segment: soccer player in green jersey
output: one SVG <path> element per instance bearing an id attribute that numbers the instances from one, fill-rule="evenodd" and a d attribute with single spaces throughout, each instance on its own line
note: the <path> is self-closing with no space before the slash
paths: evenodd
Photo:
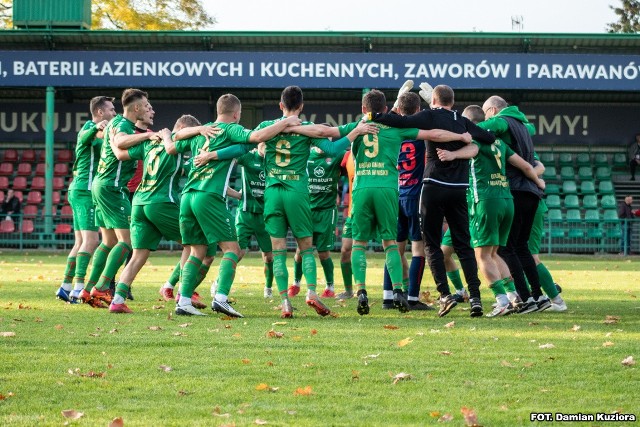
<path id="1" fill-rule="evenodd" d="M 366 286 L 366 243 L 378 235 L 381 239 L 385 250 L 386 264 L 392 280 L 394 304 L 401 312 L 409 311 L 409 305 L 402 293 L 402 266 L 396 241 L 398 217 L 398 176 L 397 161 L 402 142 L 407 139 L 427 139 L 443 142 L 463 139 L 468 143 L 472 142 L 469 133 L 462 135 L 440 130 L 433 132 L 415 129 L 398 129 L 377 123 L 371 122 L 378 130 L 378 134 L 366 134 L 357 138 L 352 145 L 352 150 L 355 160 L 355 175 L 352 199 L 352 232 L 354 243 L 352 253 L 352 265 L 355 282 L 358 287 L 358 301 L 357 312 L 362 315 L 369 314 L 369 307 Z M 356 129 L 359 123 L 355 122 L 335 128 L 322 126 L 304 126 L 292 129 L 296 132 L 307 132 L 312 136 L 335 137 L 343 136 Z M 387 109 L 385 96 L 381 91 L 373 90 L 363 96 L 362 111 L 367 117 L 371 113 L 384 113 Z"/>
<path id="2" fill-rule="evenodd" d="M 98 229 L 95 223 L 95 208 L 91 194 L 92 182 L 96 173 L 103 137 L 103 132 L 106 125 L 116 114 L 113 103 L 114 98 L 103 96 L 98 96 L 91 99 L 90 108 L 92 119 L 86 122 L 77 137 L 76 154 L 73 169 L 73 180 L 69 186 L 68 199 L 73 211 L 73 222 L 75 242 L 68 257 L 63 281 L 55 296 L 64 301 L 74 303 L 79 300 L 81 291 L 85 288 L 84 282 L 90 259 L 99 242 Z M 75 288 L 71 290 L 72 280 L 75 276 Z"/>
<path id="3" fill-rule="evenodd" d="M 190 246 L 190 255 L 182 269 L 181 295 L 176 308 L 176 315 L 205 315 L 193 307 L 191 297 L 196 287 L 199 269 L 210 245 L 219 245 L 224 253 L 221 263 L 216 293 L 212 303 L 212 310 L 234 317 L 244 317 L 229 305 L 228 296 L 233 280 L 241 252 L 236 237 L 236 233 L 231 214 L 228 209 L 224 198 L 233 164 L 233 160 L 223 160 L 215 162 L 208 162 L 202 166 L 192 168 L 183 191 L 180 208 L 180 227 L 183 244 Z M 301 121 L 295 116 L 255 131 L 248 130 L 238 124 L 241 116 L 241 104 L 239 99 L 230 93 L 219 98 L 216 105 L 217 117 L 214 125 L 223 131 L 211 140 L 201 135 L 182 140 L 179 131 L 174 137 L 176 142 L 164 141 L 167 153 L 172 154 L 190 151 L 195 154 L 212 151 L 244 143 L 255 143 L 272 138 L 289 126 L 297 124 Z"/>
<path id="4" fill-rule="evenodd" d="M 341 173 L 341 162 L 346 150 L 341 151 L 337 156 L 329 156 L 317 147 L 312 147 L 307 164 L 307 172 L 309 179 L 309 189 L 311 213 L 313 228 L 312 244 L 316 247 L 326 281 L 326 287 L 320 297 L 325 298 L 335 298 L 334 283 L 334 266 L 329 252 L 334 248 L 337 214 L 338 185 Z M 302 258 L 298 247 L 294 260 L 294 286 L 299 286 L 302 275 Z"/>
<path id="5" fill-rule="evenodd" d="M 437 148 L 438 158 L 444 162 L 460 159 L 471 159 L 469 178 L 470 203 L 469 208 L 471 243 L 474 249 L 479 268 L 489 283 L 498 303 L 492 312 L 487 317 L 503 316 L 514 312 L 517 298 L 514 288 L 507 293 L 504 286 L 508 270 L 505 263 L 498 255 L 498 247 L 506 245 L 513 218 L 513 200 L 506 175 L 506 161 L 522 171 L 526 177 L 536 184 L 539 188 L 544 189 L 545 184 L 538 176 L 533 166 L 519 156 L 499 138 L 492 145 L 475 143 L 452 152 Z M 478 106 L 470 106 L 462 113 L 472 121 L 477 121 L 476 115 L 482 116 L 482 109 Z"/>
<path id="6" fill-rule="evenodd" d="M 119 161 L 116 157 L 112 148 L 126 149 L 153 137 L 153 133 L 145 133 L 135 134 L 135 123 L 152 112 L 146 93 L 138 89 L 126 89 L 122 95 L 123 114 L 115 116 L 105 127 L 100 159 L 96 176 L 92 184 L 92 194 L 96 209 L 96 223 L 100 228 L 103 240 L 93 255 L 91 275 L 81 295 L 82 301 L 95 304 L 98 300 L 110 304 L 112 296 L 109 290 L 109 284 L 131 251 L 129 226 L 131 211 L 131 204 L 129 200 L 129 191 L 126 185 L 134 173 L 136 165 L 135 160 Z"/>

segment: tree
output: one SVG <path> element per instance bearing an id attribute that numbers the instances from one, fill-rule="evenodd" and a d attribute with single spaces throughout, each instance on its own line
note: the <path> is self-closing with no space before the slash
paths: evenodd
<path id="1" fill-rule="evenodd" d="M 11 28 L 12 24 L 12 1 L 0 0 L 0 28 Z"/>
<path id="2" fill-rule="evenodd" d="M 621 7 L 609 6 L 615 13 L 618 17 L 618 21 L 616 22 L 607 24 L 607 31 L 610 33 L 636 33 L 640 32 L 640 1 L 636 0 L 621 0 Z"/>

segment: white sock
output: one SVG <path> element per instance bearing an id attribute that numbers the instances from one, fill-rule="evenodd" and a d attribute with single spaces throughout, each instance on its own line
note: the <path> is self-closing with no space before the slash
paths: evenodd
<path id="1" fill-rule="evenodd" d="M 408 301 L 415 301 L 415 302 L 419 301 L 419 298 L 414 296 L 408 296 Z"/>
<path id="2" fill-rule="evenodd" d="M 125 302 L 125 298 L 117 294 L 115 294 L 112 301 L 113 304 L 124 304 Z"/>
<path id="3" fill-rule="evenodd" d="M 70 292 L 72 288 L 72 284 L 70 283 L 62 283 L 61 286 L 61 288 L 68 292 Z"/>
<path id="4" fill-rule="evenodd" d="M 309 289 L 307 291 L 307 298 L 309 298 L 311 296 L 317 296 L 317 295 L 316 291 L 313 291 Z"/>
<path id="5" fill-rule="evenodd" d="M 171 283 L 167 281 L 162 287 L 164 289 L 174 289 L 174 287 Z"/>
<path id="6" fill-rule="evenodd" d="M 565 303 L 564 302 L 563 298 L 559 295 L 550 300 L 555 304 L 559 304 L 558 305 Z"/>
<path id="7" fill-rule="evenodd" d="M 393 298 L 393 291 L 391 290 L 383 290 L 383 299 L 386 300 L 392 300 Z"/>
<path id="8" fill-rule="evenodd" d="M 465 292 L 465 291 L 464 287 L 463 289 L 456 290 L 456 293 L 461 296 L 463 296 Z"/>
<path id="9" fill-rule="evenodd" d="M 509 304 L 509 300 L 506 294 L 498 294 L 497 296 L 496 294 L 496 299 L 500 307 L 501 306 L 505 306 Z"/>
<path id="10" fill-rule="evenodd" d="M 220 293 L 216 293 L 215 296 L 215 300 L 219 302 L 227 302 L 228 298 L 228 296 Z"/>
<path id="11" fill-rule="evenodd" d="M 179 299 L 178 305 L 181 306 L 192 305 L 191 298 L 185 297 L 181 295 Z"/>
<path id="12" fill-rule="evenodd" d="M 508 299 L 513 302 L 514 301 L 516 301 L 519 297 L 520 296 L 516 293 L 518 292 L 512 292 L 508 291 L 506 295 L 507 295 Z"/>
<path id="13" fill-rule="evenodd" d="M 301 282 L 296 280 L 294 280 L 293 286 L 296 287 L 300 287 Z"/>
<path id="14" fill-rule="evenodd" d="M 331 284 L 327 284 L 326 287 L 326 289 L 333 291 L 334 291 L 334 285 L 332 282 Z"/>
<path id="15" fill-rule="evenodd" d="M 76 283 L 73 290 L 75 292 L 80 292 L 84 289 L 85 285 L 84 283 L 80 282 L 76 282 Z"/>

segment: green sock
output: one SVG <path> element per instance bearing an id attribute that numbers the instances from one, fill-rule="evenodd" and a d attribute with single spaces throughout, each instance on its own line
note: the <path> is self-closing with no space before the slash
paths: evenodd
<path id="1" fill-rule="evenodd" d="M 302 260 L 302 268 L 303 272 L 307 285 L 308 290 L 315 292 L 316 291 L 317 277 L 317 268 L 313 249 L 309 248 L 301 252 Z"/>
<path id="2" fill-rule="evenodd" d="M 507 292 L 514 292 L 515 294 L 516 290 L 515 285 L 513 280 L 511 277 L 507 277 L 507 278 L 502 279 L 503 281 L 502 285 Z"/>
<path id="3" fill-rule="evenodd" d="M 123 265 L 132 249 L 130 245 L 124 242 L 118 242 L 111 251 L 107 259 L 105 267 L 96 286 L 97 290 L 103 291 L 109 288 L 111 282 L 122 265 Z"/>
<path id="4" fill-rule="evenodd" d="M 504 282 L 504 278 L 493 283 L 489 286 L 495 297 L 499 295 L 506 295 L 506 293 L 503 282 Z"/>
<path id="5" fill-rule="evenodd" d="M 541 263 L 536 266 L 539 275 L 541 287 L 550 299 L 556 297 L 559 293 L 557 290 L 556 286 L 550 272 L 548 270 L 544 264 Z"/>
<path id="6" fill-rule="evenodd" d="M 461 270 L 457 269 L 446 273 L 448 278 L 455 288 L 457 290 L 464 290 L 464 286 L 460 275 L 460 271 Z"/>
<path id="7" fill-rule="evenodd" d="M 235 276 L 236 268 L 238 261 L 238 257 L 232 252 L 225 252 L 222 257 L 220 264 L 219 270 L 218 283 L 217 293 L 223 294 L 228 296 Z"/>
<path id="8" fill-rule="evenodd" d="M 341 269 L 344 285 L 346 291 L 351 291 L 353 286 L 353 279 L 352 266 L 351 262 L 341 262 Z"/>
<path id="9" fill-rule="evenodd" d="M 206 265 L 202 264 L 199 269 L 196 287 L 199 286 L 206 277 L 210 268 L 210 265 Z"/>
<path id="10" fill-rule="evenodd" d="M 86 273 L 89 263 L 91 259 L 91 254 L 84 252 L 79 252 L 76 257 L 76 261 L 75 278 L 76 283 L 84 283 L 85 281 Z"/>
<path id="11" fill-rule="evenodd" d="M 359 245 L 353 245 L 351 259 L 351 261 L 355 283 L 359 290 L 364 290 L 366 287 L 366 269 L 367 265 L 366 254 L 366 247 Z"/>
<path id="12" fill-rule="evenodd" d="M 193 256 L 189 256 L 182 269 L 182 278 L 180 290 L 180 296 L 187 298 L 191 298 L 195 289 L 197 286 L 197 281 L 200 269 L 202 262 L 197 257 Z"/>
<path id="13" fill-rule="evenodd" d="M 269 262 L 264 262 L 265 286 L 267 288 L 272 288 L 274 275 L 273 271 L 273 267 L 274 263 L 273 261 Z"/>
<path id="14" fill-rule="evenodd" d="M 173 286 L 175 287 L 178 282 L 180 278 L 181 266 L 179 261 L 174 268 L 174 269 L 167 281 Z"/>
<path id="15" fill-rule="evenodd" d="M 294 280 L 299 283 L 303 275 L 303 262 L 302 260 L 299 262 L 294 259 Z"/>
<path id="16" fill-rule="evenodd" d="M 119 282 L 116 287 L 116 291 L 115 294 L 120 296 L 126 300 L 130 287 L 124 283 L 123 282 Z"/>
<path id="17" fill-rule="evenodd" d="M 286 265 L 286 250 L 274 250 L 273 273 L 277 288 L 280 295 L 283 299 L 287 299 L 288 277 L 288 271 Z"/>
<path id="18" fill-rule="evenodd" d="M 402 291 L 404 292 L 408 292 L 409 284 L 409 277 L 403 277 L 402 282 Z"/>
<path id="19" fill-rule="evenodd" d="M 96 250 L 93 255 L 92 264 L 92 268 L 90 276 L 85 288 L 85 290 L 89 292 L 97 283 L 103 271 L 107 261 L 109 254 L 113 247 L 109 247 L 101 243 Z"/>
<path id="20" fill-rule="evenodd" d="M 72 283 L 73 277 L 75 276 L 76 264 L 76 257 L 74 256 L 68 256 L 66 266 L 64 274 L 63 283 L 68 284 Z"/>
<path id="21" fill-rule="evenodd" d="M 402 265 L 397 245 L 389 245 L 385 250 L 385 261 L 394 290 L 402 288 Z"/>
<path id="22" fill-rule="evenodd" d="M 327 287 L 333 287 L 334 285 L 334 265 L 332 260 L 330 257 L 324 260 L 321 260 L 321 265 L 326 279 Z"/>

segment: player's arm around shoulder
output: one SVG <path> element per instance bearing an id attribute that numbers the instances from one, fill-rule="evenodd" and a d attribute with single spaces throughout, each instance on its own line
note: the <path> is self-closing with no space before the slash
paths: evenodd
<path id="1" fill-rule="evenodd" d="M 452 151 L 447 150 L 440 148 L 436 149 L 439 160 L 444 162 L 449 161 L 460 159 L 469 159 L 473 158 L 477 155 L 479 151 L 479 147 L 475 143 L 466 145 L 458 150 Z"/>
<path id="2" fill-rule="evenodd" d="M 279 120 L 269 126 L 256 130 L 252 131 L 249 135 L 247 142 L 256 143 L 268 140 L 283 132 L 288 128 L 293 126 L 297 126 L 301 124 L 301 120 L 296 116 L 290 116 L 280 120 Z"/>
<path id="3" fill-rule="evenodd" d="M 538 175 L 534 167 L 521 157 L 521 156 L 511 151 L 507 151 L 507 160 L 510 164 L 519 169 L 523 172 L 525 176 L 537 185 L 540 189 L 545 190 L 545 183 Z M 513 154 L 509 156 L 512 152 Z"/>

